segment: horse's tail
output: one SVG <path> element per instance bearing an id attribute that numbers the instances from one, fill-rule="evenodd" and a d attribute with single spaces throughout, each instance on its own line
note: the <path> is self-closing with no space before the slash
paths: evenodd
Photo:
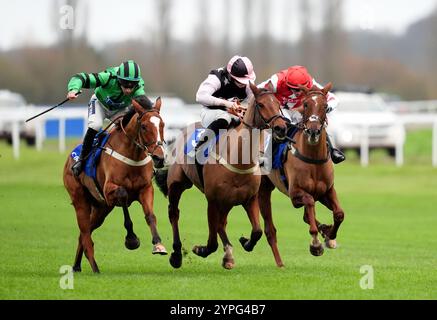
<path id="1" fill-rule="evenodd" d="M 168 193 L 168 189 L 167 182 L 168 172 L 169 168 L 168 167 L 164 167 L 164 168 L 156 170 L 155 173 L 155 180 L 161 192 L 167 197 Z"/>

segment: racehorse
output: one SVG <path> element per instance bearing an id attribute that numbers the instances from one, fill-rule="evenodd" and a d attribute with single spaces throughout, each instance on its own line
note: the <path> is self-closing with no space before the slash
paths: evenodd
<path id="1" fill-rule="evenodd" d="M 94 273 L 98 273 L 99 269 L 94 257 L 94 245 L 90 234 L 101 225 L 115 206 L 123 207 L 124 225 L 127 231 L 125 246 L 132 250 L 138 248 L 140 244 L 139 240 L 133 231 L 133 225 L 129 215 L 128 208 L 133 201 L 140 201 L 144 212 L 146 221 L 150 228 L 152 234 L 153 254 L 167 254 L 165 247 L 161 244 L 161 240 L 156 227 L 156 218 L 153 211 L 153 202 L 154 192 L 152 182 L 154 171 L 153 165 L 162 167 L 164 158 L 163 139 L 164 123 L 160 115 L 161 99 L 157 98 L 154 105 L 147 99 L 131 100 L 135 112 L 128 113 L 110 132 L 109 138 L 104 148 L 97 169 L 95 180 L 82 173 L 77 179 L 73 174 L 70 168 L 74 160 L 69 156 L 65 164 L 63 174 L 64 184 L 69 194 L 76 213 L 77 220 L 80 231 L 76 256 L 73 269 L 76 273 L 81 271 L 81 261 L 84 251 Z"/>
<path id="2" fill-rule="evenodd" d="M 229 212 L 234 206 L 242 205 L 247 213 L 252 226 L 250 239 L 240 237 L 240 242 L 246 251 L 252 251 L 255 245 L 262 235 L 259 220 L 259 210 L 257 195 L 261 179 L 258 160 L 259 140 L 252 137 L 252 130 L 272 128 L 274 138 L 281 139 L 285 138 L 287 124 L 282 115 L 279 102 L 271 91 L 264 89 L 259 89 L 251 83 L 250 86 L 255 98 L 250 101 L 241 123 L 233 129 L 229 129 L 226 134 L 221 135 L 214 149 L 210 152 L 208 160 L 201 169 L 203 174 L 199 174 L 195 164 L 188 164 L 183 158 L 183 152 L 178 153 L 182 159 L 178 159 L 166 170 L 156 175 L 157 182 L 164 194 L 168 196 L 169 206 L 168 212 L 173 231 L 173 251 L 170 257 L 170 264 L 175 268 L 179 268 L 182 263 L 181 243 L 178 224 L 179 216 L 179 210 L 178 206 L 182 193 L 194 185 L 205 194 L 208 204 L 207 210 L 208 214 L 209 238 L 206 246 L 194 246 L 192 251 L 197 255 L 205 258 L 218 249 L 217 232 L 221 239 L 225 250 L 222 266 L 227 269 L 233 269 L 234 261 L 231 244 L 226 233 L 227 217 Z M 244 141 L 250 146 L 249 159 L 243 162 L 242 148 Z M 175 148 L 182 147 L 194 130 L 187 129 L 181 138 L 185 141 Z M 225 144 L 226 147 L 220 148 L 223 142 L 230 139 L 236 143 Z M 232 154 L 239 154 L 238 159 L 230 161 Z"/>
<path id="3" fill-rule="evenodd" d="M 339 203 L 334 186 L 334 170 L 327 145 L 326 118 L 327 99 L 326 95 L 333 85 L 330 83 L 322 89 L 313 86 L 311 89 L 300 87 L 304 95 L 303 104 L 304 108 L 302 120 L 293 139 L 295 143 L 288 144 L 290 149 L 287 153 L 287 158 L 283 165 L 283 173 L 278 169 L 272 170 L 268 178 L 264 175 L 259 192 L 259 205 L 265 224 L 265 231 L 268 241 L 271 246 L 278 266 L 283 265 L 277 246 L 276 230 L 273 223 L 271 205 L 271 193 L 275 187 L 290 198 L 294 207 L 299 208 L 304 206 L 304 221 L 310 226 L 309 231 L 312 238 L 309 251 L 315 256 L 323 255 L 324 248 L 318 238 L 318 231 L 322 235 L 328 248 L 336 248 L 337 231 L 344 218 L 344 213 Z M 334 224 L 327 226 L 316 220 L 315 205 L 317 200 L 333 212 Z"/>

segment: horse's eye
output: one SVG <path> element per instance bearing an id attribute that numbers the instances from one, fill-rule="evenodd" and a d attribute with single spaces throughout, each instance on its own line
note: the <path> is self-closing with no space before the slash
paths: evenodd
<path id="1" fill-rule="evenodd" d="M 146 130 L 146 126 L 142 124 L 141 127 L 141 129 L 145 131 Z"/>

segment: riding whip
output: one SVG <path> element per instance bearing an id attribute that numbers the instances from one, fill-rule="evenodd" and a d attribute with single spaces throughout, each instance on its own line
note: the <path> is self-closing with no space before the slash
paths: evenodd
<path id="1" fill-rule="evenodd" d="M 70 100 L 68 98 L 66 99 L 60 103 L 40 113 L 30 118 L 25 121 L 26 123 L 46 113 L 62 105 L 68 101 Z M 80 91 L 76 93 L 76 97 L 77 96 L 83 92 L 81 91 Z"/>

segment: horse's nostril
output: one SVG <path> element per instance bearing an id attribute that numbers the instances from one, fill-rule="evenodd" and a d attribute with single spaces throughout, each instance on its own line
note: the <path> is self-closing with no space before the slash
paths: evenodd
<path id="1" fill-rule="evenodd" d="M 283 127 L 279 126 L 275 126 L 274 129 L 275 132 L 279 134 L 282 134 L 286 132 L 286 129 Z"/>

